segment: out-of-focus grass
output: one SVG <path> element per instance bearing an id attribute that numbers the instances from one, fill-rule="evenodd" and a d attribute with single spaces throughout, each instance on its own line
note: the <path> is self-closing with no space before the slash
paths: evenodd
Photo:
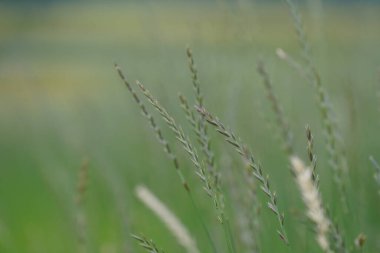
<path id="1" fill-rule="evenodd" d="M 265 100 L 260 78 L 255 71 L 256 62 L 260 57 L 267 62 L 275 83 L 275 88 L 296 133 L 297 148 L 303 155 L 305 143 L 303 131 L 306 122 L 311 125 L 315 135 L 323 193 L 333 213 L 339 213 L 339 208 L 331 195 L 331 175 L 328 169 L 318 114 L 314 101 L 313 89 L 284 63 L 276 59 L 274 52 L 276 47 L 281 47 L 298 57 L 297 44 L 288 12 L 282 5 L 249 5 L 242 8 L 228 8 L 217 5 L 163 5 L 155 4 L 133 5 L 71 4 L 39 9 L 14 9 L 4 6 L 0 8 L 0 145 L 1 174 L 0 179 L 0 249 L 4 252 L 72 252 L 76 251 L 73 219 L 76 176 L 83 157 L 88 157 L 90 164 L 90 179 L 87 206 L 90 245 L 93 252 L 121 252 L 124 243 L 130 239 L 123 231 L 121 210 L 126 212 L 131 223 L 129 232 L 145 232 L 169 252 L 181 251 L 159 221 L 132 197 L 133 187 L 138 183 L 146 184 L 173 209 L 196 236 L 202 249 L 207 252 L 207 243 L 202 238 L 201 226 L 196 223 L 189 204 L 171 165 L 112 67 L 116 60 L 126 72 L 130 80 L 138 79 L 153 91 L 181 122 L 185 122 L 177 101 L 177 91 L 193 96 L 184 49 L 188 42 L 193 46 L 207 106 L 240 132 L 269 171 L 279 193 L 280 205 L 287 208 L 289 236 L 296 249 L 302 249 L 313 242 L 302 240 L 306 235 L 292 227 L 302 227 L 296 214 L 302 208 L 285 159 L 267 121 L 271 113 Z M 368 235 L 368 252 L 377 252 L 380 247 L 378 198 L 367 158 L 371 154 L 380 156 L 380 148 L 378 103 L 375 94 L 379 89 L 378 72 L 380 64 L 379 6 L 342 8 L 326 6 L 322 13 L 305 8 L 307 29 L 326 88 L 336 109 L 336 117 L 342 129 L 351 166 L 351 176 L 354 189 L 349 191 L 353 212 L 341 219 L 351 239 L 361 231 Z M 177 152 L 193 187 L 200 190 L 197 197 L 205 217 L 210 224 L 216 224 L 210 205 L 205 199 L 190 165 L 178 147 Z M 282 245 L 274 243 L 273 220 L 263 212 L 264 226 L 261 238 L 264 246 L 263 252 L 280 252 Z M 214 146 L 221 150 L 224 144 L 215 137 Z M 168 131 L 163 131 L 170 140 L 175 141 Z"/>

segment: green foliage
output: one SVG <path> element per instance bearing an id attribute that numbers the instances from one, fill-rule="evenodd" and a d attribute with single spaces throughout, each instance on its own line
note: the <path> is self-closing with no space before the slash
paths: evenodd
<path id="1" fill-rule="evenodd" d="M 138 234 L 141 230 L 167 252 L 180 252 L 184 251 L 165 228 L 132 194 L 136 184 L 144 183 L 169 205 L 195 237 L 201 252 L 211 252 L 214 243 L 216 252 L 246 252 L 251 242 L 243 243 L 239 236 L 242 227 L 236 224 L 237 209 L 232 191 L 236 190 L 238 197 L 246 201 L 239 206 L 243 207 L 249 234 L 256 231 L 254 252 L 318 252 L 313 226 L 305 221 L 305 208 L 289 168 L 288 157 L 272 137 L 277 131 L 268 128 L 265 120 L 274 114 L 266 108 L 268 92 L 274 92 L 286 121 L 274 115 L 275 121 L 287 123 L 293 134 L 292 150 L 314 167 L 318 155 L 318 165 L 315 174 L 326 209 L 333 222 L 334 250 L 357 249 L 366 252 L 379 252 L 380 227 L 378 185 L 373 178 L 374 170 L 369 166 L 368 155 L 380 149 L 375 75 L 379 62 L 378 7 L 357 6 L 353 9 L 338 9 L 324 5 L 323 22 L 319 23 L 304 9 L 304 22 L 313 50 L 313 63 L 318 69 L 335 112 L 330 117 L 339 124 L 341 137 L 348 145 L 346 151 L 349 167 L 346 184 L 349 213 L 344 214 L 338 197 L 335 193 L 334 173 L 328 169 L 329 152 L 323 142 L 323 125 L 318 115 L 318 105 L 312 102 L 316 92 L 304 79 L 275 57 L 275 48 L 281 47 L 298 61 L 297 41 L 288 12 L 283 5 L 247 5 L 230 9 L 225 5 L 197 5 L 79 4 L 56 5 L 50 9 L 19 9 L 5 7 L 0 9 L 1 36 L 0 81 L 0 252 L 18 253 L 23 252 L 77 252 L 78 237 L 85 237 L 86 252 L 144 252 L 137 242 L 157 251 L 149 239 L 131 240 L 130 233 Z M 206 108 L 222 118 L 224 123 L 233 127 L 250 149 L 248 163 L 241 164 L 239 155 L 232 152 L 210 125 L 207 132 L 202 117 L 193 109 L 193 104 Z M 174 134 L 155 113 L 132 81 L 138 78 L 147 84 L 162 106 L 168 109 L 177 126 L 182 125 Z M 76 186 L 78 169 L 84 156 L 89 160 L 85 199 L 80 205 L 80 214 L 75 199 L 78 193 Z M 133 91 L 131 96 L 111 68 L 115 60 L 124 68 Z M 253 69 L 259 59 L 265 59 L 267 76 L 261 76 Z M 283 212 L 289 247 L 276 237 L 276 227 L 282 234 Z M 219 201 L 226 222 L 221 226 L 217 218 L 214 201 Z M 190 55 L 187 60 L 183 49 L 189 43 L 194 47 L 197 69 Z M 211 189 L 212 202 L 201 189 L 208 184 L 218 187 Z M 78 232 L 77 216 L 84 214 L 86 223 Z M 182 105 L 187 113 L 180 110 L 176 96 L 178 91 L 183 95 Z M 203 181 L 196 177 L 189 157 L 194 160 Z M 245 152 L 245 144 L 236 146 L 229 129 L 225 129 L 233 145 Z M 265 175 L 257 161 L 252 162 L 251 153 L 260 158 Z M 305 134 L 305 124 L 310 124 L 313 134 Z M 257 204 L 269 201 L 271 211 Z M 184 181 L 191 190 L 191 198 L 184 189 Z M 263 77 L 271 86 L 262 87 Z M 260 221 L 260 229 L 256 229 L 255 217 Z M 186 60 L 190 63 L 191 77 L 187 66 Z M 251 180 L 253 171 L 258 181 Z M 265 193 L 255 189 L 262 186 Z M 186 122 L 186 113 L 192 124 Z"/>

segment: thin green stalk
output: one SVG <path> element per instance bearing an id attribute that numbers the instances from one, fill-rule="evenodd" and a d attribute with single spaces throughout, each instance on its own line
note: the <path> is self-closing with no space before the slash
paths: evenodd
<path id="1" fill-rule="evenodd" d="M 78 179 L 75 200 L 77 210 L 76 215 L 77 236 L 78 242 L 78 253 L 85 253 L 89 251 L 88 244 L 88 238 L 87 219 L 86 214 L 84 208 L 85 196 L 87 191 L 88 185 L 88 160 L 84 159 L 80 168 L 78 175 Z"/>
<path id="2" fill-rule="evenodd" d="M 193 209 L 200 222 L 203 229 L 207 237 L 207 238 L 211 245 L 212 249 L 214 253 L 217 253 L 218 251 L 210 233 L 204 221 L 200 212 L 200 210 L 195 201 L 191 192 L 189 192 L 189 198 Z"/>
<path id="3" fill-rule="evenodd" d="M 248 165 L 245 166 L 245 171 L 241 173 L 233 168 L 230 159 L 226 159 L 223 163 L 226 174 L 226 178 L 227 186 L 230 192 L 230 196 L 231 204 L 234 208 L 234 223 L 230 222 L 230 225 L 236 223 L 239 240 L 243 252 L 255 253 L 259 252 L 258 238 L 259 232 L 259 223 L 260 203 L 258 203 L 257 192 L 257 187 L 252 176 L 250 176 Z M 242 181 L 247 183 L 242 185 Z"/>
<path id="4" fill-rule="evenodd" d="M 261 206 L 258 199 L 256 185 L 253 178 L 249 176 L 249 168 L 247 171 L 247 176 L 243 175 L 246 181 L 248 186 L 249 187 L 247 191 L 248 195 L 243 199 L 244 213 L 247 219 L 247 225 L 246 223 L 248 233 L 250 233 L 251 239 L 250 243 L 246 245 L 251 253 L 256 253 L 260 252 L 259 248 L 258 239 L 258 235 L 260 232 L 260 220 L 259 218 Z"/>
<path id="5" fill-rule="evenodd" d="M 236 244 L 233 236 L 232 231 L 229 220 L 227 220 L 226 223 L 226 231 L 227 231 L 231 246 L 232 250 L 232 252 L 236 253 L 237 252 L 236 249 Z"/>
<path id="6" fill-rule="evenodd" d="M 380 187 L 380 166 L 378 162 L 371 156 L 369 157 L 371 158 L 369 158 L 371 162 L 372 163 L 375 170 L 375 172 L 374 176 L 375 180 L 379 187 Z M 380 188 L 378 192 L 380 195 Z"/>
<path id="7" fill-rule="evenodd" d="M 223 223 L 223 228 L 224 234 L 228 249 L 228 252 L 232 252 L 232 246 L 231 241 L 229 237 L 228 232 L 226 225 L 226 222 Z"/>

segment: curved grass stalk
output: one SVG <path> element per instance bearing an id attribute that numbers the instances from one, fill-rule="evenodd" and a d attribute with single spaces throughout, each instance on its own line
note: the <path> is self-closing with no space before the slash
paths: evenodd
<path id="1" fill-rule="evenodd" d="M 206 128 L 201 126 L 203 123 L 197 120 L 194 113 L 190 107 L 186 98 L 180 93 L 179 97 L 181 105 L 191 126 L 192 126 L 193 130 L 197 137 L 197 139 L 200 145 L 204 155 L 206 158 L 207 167 L 214 184 L 218 191 L 221 191 L 220 176 L 216 169 L 214 158 L 214 154 L 211 148 L 210 139 L 206 132 Z"/>
<path id="2" fill-rule="evenodd" d="M 121 79 L 131 94 L 133 98 L 138 105 L 143 115 L 148 121 L 151 127 L 154 131 L 159 142 L 164 148 L 164 150 L 168 156 L 169 159 L 173 161 L 173 164 L 177 174 L 184 188 L 188 195 L 193 209 L 198 219 L 201 224 L 203 229 L 214 252 L 215 253 L 217 252 L 215 244 L 207 227 L 200 213 L 199 208 L 196 203 L 194 199 L 191 191 L 186 179 L 181 170 L 177 158 L 173 152 L 168 141 L 164 137 L 159 126 L 157 124 L 153 116 L 148 111 L 143 103 L 126 78 L 121 69 L 116 63 L 115 67 Z"/>
<path id="3" fill-rule="evenodd" d="M 287 244 L 289 244 L 284 225 L 285 218 L 283 213 L 280 212 L 277 202 L 277 197 L 276 193 L 271 190 L 269 180 L 269 176 L 264 174 L 261 166 L 256 160 L 249 149 L 241 141 L 232 131 L 227 129 L 219 120 L 211 114 L 204 108 L 197 108 L 198 112 L 202 114 L 205 118 L 207 122 L 215 128 L 217 132 L 219 132 L 229 144 L 231 144 L 249 166 L 251 174 L 258 180 L 261 185 L 261 188 L 268 198 L 267 206 L 276 216 L 278 220 L 279 226 L 277 232 L 282 240 Z"/>
<path id="4" fill-rule="evenodd" d="M 211 144 L 210 139 L 207 132 L 207 125 L 204 118 L 200 114 L 194 115 L 193 108 L 188 105 L 186 98 L 182 95 L 179 96 L 182 106 L 187 116 L 188 120 L 192 126 L 194 131 L 201 146 L 201 150 L 206 158 L 207 165 L 210 172 L 214 178 L 215 182 L 218 188 L 219 181 L 219 177 L 215 163 L 214 154 L 211 148 Z M 195 106 L 199 107 L 203 107 L 204 98 L 201 92 L 200 87 L 200 82 L 198 76 L 198 72 L 195 63 L 192 51 L 188 46 L 186 53 L 188 58 L 189 68 L 191 74 L 193 87 L 195 95 Z"/>
<path id="5" fill-rule="evenodd" d="M 196 173 L 201 180 L 204 185 L 203 189 L 204 189 L 208 196 L 212 198 L 216 209 L 218 214 L 218 219 L 222 224 L 225 216 L 223 211 L 224 207 L 221 201 L 221 199 L 212 182 L 208 173 L 203 163 L 200 159 L 195 148 L 180 126 L 176 122 L 174 119 L 158 101 L 151 94 L 139 81 L 137 84 L 140 88 L 144 95 L 160 114 L 165 121 L 169 127 L 174 133 L 177 139 L 180 143 L 189 156 L 192 162 L 196 169 Z"/>
<path id="6" fill-rule="evenodd" d="M 115 67 L 121 79 L 131 94 L 133 98 L 138 105 L 143 115 L 148 121 L 151 127 L 155 133 L 158 140 L 161 145 L 163 146 L 164 150 L 167 154 L 169 159 L 172 160 L 175 169 L 180 179 L 182 184 L 187 192 L 190 192 L 190 189 L 186 180 L 182 172 L 181 172 L 179 164 L 177 158 L 173 153 L 169 143 L 164 137 L 159 126 L 157 125 L 155 120 L 153 116 L 149 113 L 145 106 L 140 99 L 130 84 L 127 80 L 120 67 L 116 64 L 115 63 Z"/>
<path id="7" fill-rule="evenodd" d="M 218 220 L 223 226 L 226 235 L 230 235 L 232 234 L 225 230 L 229 228 L 225 224 L 225 222 L 228 222 L 228 218 L 224 211 L 224 197 L 222 192 L 215 185 L 209 172 L 205 167 L 204 163 L 200 159 L 195 148 L 180 126 L 176 122 L 174 119 L 167 111 L 149 91 L 144 86 L 144 85 L 137 81 L 137 84 L 144 95 L 152 105 L 160 114 L 169 127 L 173 132 L 180 143 L 189 156 L 196 170 L 196 173 L 204 185 L 203 188 L 209 197 L 212 199 L 217 216 Z M 227 239 L 227 243 L 229 247 L 229 252 L 235 252 L 232 237 Z"/>
<path id="8" fill-rule="evenodd" d="M 284 146 L 285 153 L 289 156 L 293 154 L 294 150 L 293 137 L 293 133 L 291 132 L 289 124 L 286 118 L 281 105 L 277 97 L 274 92 L 273 85 L 268 73 L 263 62 L 259 60 L 257 67 L 258 72 L 261 76 L 267 93 L 267 97 L 270 102 L 272 106 L 272 109 L 275 115 L 276 121 L 281 133 L 281 136 Z"/>

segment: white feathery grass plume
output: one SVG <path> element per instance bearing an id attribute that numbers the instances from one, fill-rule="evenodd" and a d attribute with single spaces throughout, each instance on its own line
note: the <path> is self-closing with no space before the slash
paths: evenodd
<path id="1" fill-rule="evenodd" d="M 148 188 L 142 185 L 138 185 L 135 189 L 136 195 L 148 208 L 152 210 L 167 227 L 175 238 L 177 239 L 178 243 L 184 247 L 188 253 L 200 253 L 197 247 L 196 242 L 190 234 L 186 227 L 182 224 L 180 220 L 169 210 L 167 206 L 160 201 Z"/>
<path id="2" fill-rule="evenodd" d="M 316 238 L 318 243 L 324 252 L 329 253 L 333 252 L 330 247 L 328 236 L 329 231 L 331 222 L 327 217 L 324 210 L 321 197 L 315 184 L 312 179 L 312 172 L 311 168 L 305 166 L 302 160 L 295 156 L 291 156 L 291 161 L 292 167 L 295 174 L 298 185 L 304 202 L 308 210 L 307 213 L 308 218 L 315 224 L 316 228 Z"/>

